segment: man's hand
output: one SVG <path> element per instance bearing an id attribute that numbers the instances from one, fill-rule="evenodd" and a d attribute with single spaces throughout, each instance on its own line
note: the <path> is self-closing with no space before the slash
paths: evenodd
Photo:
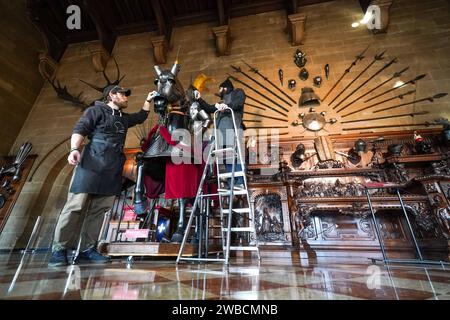
<path id="1" fill-rule="evenodd" d="M 194 99 L 197 100 L 201 98 L 201 94 L 198 90 L 194 90 L 194 94 L 193 92 L 194 96 Z"/>
<path id="2" fill-rule="evenodd" d="M 151 102 L 158 94 L 158 92 L 157 91 L 153 91 L 149 93 L 146 99 L 146 101 Z"/>
<path id="3" fill-rule="evenodd" d="M 68 160 L 69 164 L 73 165 L 77 165 L 79 163 L 81 156 L 80 152 L 78 150 L 74 150 L 72 151 L 71 151 L 68 157 Z"/>
<path id="4" fill-rule="evenodd" d="M 226 104 L 222 103 L 216 103 L 215 105 L 216 109 L 222 112 L 228 107 Z"/>

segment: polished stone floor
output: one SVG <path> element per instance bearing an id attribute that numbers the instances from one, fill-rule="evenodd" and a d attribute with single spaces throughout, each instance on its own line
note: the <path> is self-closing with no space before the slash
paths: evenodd
<path id="1" fill-rule="evenodd" d="M 127 264 L 125 259 L 116 259 L 110 264 L 99 266 L 85 264 L 66 267 L 48 268 L 45 262 L 48 257 L 41 253 L 21 255 L 15 254 L 0 254 L 0 299 L 47 300 L 73 299 L 78 300 L 203 300 L 207 299 L 218 300 L 340 300 L 359 299 L 382 300 L 450 300 L 450 271 L 439 266 L 422 267 L 410 266 L 397 266 L 387 269 L 384 265 L 360 264 L 352 264 L 339 262 L 304 266 L 287 259 L 263 259 L 258 266 L 258 261 L 233 260 L 227 272 L 220 263 L 199 264 L 183 263 L 176 266 L 174 260 L 135 259 L 134 264 Z"/>

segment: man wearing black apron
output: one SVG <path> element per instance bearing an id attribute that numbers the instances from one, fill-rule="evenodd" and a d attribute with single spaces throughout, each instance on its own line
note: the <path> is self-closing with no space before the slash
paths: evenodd
<path id="1" fill-rule="evenodd" d="M 94 106 L 87 109 L 74 127 L 71 139 L 71 148 L 68 158 L 69 163 L 76 166 L 70 186 L 67 202 L 62 210 L 56 227 L 49 266 L 60 266 L 68 264 L 66 249 L 69 242 L 76 233 L 79 226 L 79 218 L 86 212 L 84 224 L 82 228 L 80 251 L 76 262 L 85 262 L 102 263 L 109 262 L 109 258 L 102 255 L 96 250 L 96 244 L 105 213 L 111 208 L 115 198 L 121 191 L 123 166 L 125 162 L 123 149 L 128 128 L 144 122 L 148 115 L 150 108 L 150 102 L 154 96 L 154 92 L 150 92 L 143 107 L 139 112 L 130 114 L 121 111 L 126 108 L 131 91 L 118 86 L 110 85 L 103 91 L 104 101 L 96 101 Z M 80 148 L 85 137 L 89 138 L 89 142 L 81 152 Z"/>

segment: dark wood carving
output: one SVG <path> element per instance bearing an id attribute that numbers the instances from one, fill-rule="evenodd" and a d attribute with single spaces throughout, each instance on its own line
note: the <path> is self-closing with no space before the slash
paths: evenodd
<path id="1" fill-rule="evenodd" d="M 430 130 L 428 134 L 421 133 L 432 147 L 432 153 L 419 154 L 412 139 L 413 135 L 405 132 L 383 133 L 384 139 L 379 139 L 373 135 L 368 134 L 362 139 L 374 141 L 360 157 L 365 160 L 356 165 L 337 155 L 335 160 L 321 162 L 314 154 L 315 146 L 312 138 L 293 141 L 280 139 L 280 163 L 277 171 L 270 175 L 258 174 L 262 168 L 275 168 L 274 164 L 249 165 L 249 179 L 254 185 L 255 190 L 263 190 L 270 186 L 284 184 L 289 192 L 289 208 L 293 240 L 293 244 L 298 246 L 300 254 L 308 251 L 307 258 L 325 255 L 329 252 L 356 252 L 368 250 L 379 252 L 379 246 L 373 220 L 365 193 L 365 184 L 369 182 L 393 182 L 407 185 L 401 193 L 409 219 L 423 252 L 439 252 L 440 257 L 447 256 L 450 219 L 449 207 L 450 179 L 448 172 L 448 151 L 439 141 L 440 132 Z M 387 250 L 393 256 L 403 257 L 406 251 L 414 258 L 414 246 L 405 216 L 396 193 L 396 189 L 369 189 L 378 225 Z M 342 153 L 348 153 L 360 135 L 331 137 L 334 149 Z M 300 142 L 305 145 L 305 161 L 294 167 L 291 162 L 291 156 Z M 403 148 L 400 154 L 394 156 L 389 153 L 388 146 L 394 144 L 402 144 Z"/>
<path id="2" fill-rule="evenodd" d="M 250 188 L 252 206 L 254 210 L 255 228 L 256 228 L 259 244 L 266 245 L 291 245 L 292 241 L 289 210 L 288 208 L 286 187 L 282 185 L 278 186 L 274 185 L 267 188 L 261 186 L 251 185 Z"/>

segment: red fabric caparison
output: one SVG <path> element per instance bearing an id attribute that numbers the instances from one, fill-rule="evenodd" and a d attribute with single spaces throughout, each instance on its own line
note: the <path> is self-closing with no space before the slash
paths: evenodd
<path id="1" fill-rule="evenodd" d="M 196 196 L 197 191 L 201 178 L 203 172 L 204 164 L 174 164 L 168 156 L 166 163 L 165 190 L 165 200 L 166 199 L 192 198 Z M 146 141 L 141 148 L 144 152 L 148 149 L 152 137 L 156 132 L 159 126 L 161 135 L 165 140 L 166 142 L 173 146 L 177 144 L 177 142 L 172 140 L 171 136 L 166 127 L 157 125 L 155 125 L 149 133 Z M 165 189 L 158 185 L 161 184 L 154 181 L 148 176 L 144 176 L 144 183 L 146 187 L 146 193 L 149 198 L 156 198 L 155 193 L 163 191 Z"/>

